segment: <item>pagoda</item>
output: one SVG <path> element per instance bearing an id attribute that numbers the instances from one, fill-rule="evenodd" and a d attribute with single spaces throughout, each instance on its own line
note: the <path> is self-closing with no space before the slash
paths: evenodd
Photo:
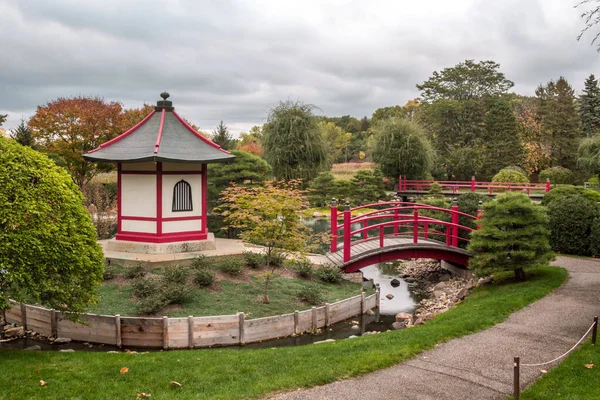
<path id="1" fill-rule="evenodd" d="M 107 250 L 159 254 L 215 249 L 214 235 L 207 231 L 207 163 L 230 162 L 236 157 L 196 131 L 176 112 L 167 92 L 163 92 L 153 111 L 136 125 L 124 133 L 84 155 L 87 161 L 117 163 L 118 228 L 116 237 L 108 242 Z"/>

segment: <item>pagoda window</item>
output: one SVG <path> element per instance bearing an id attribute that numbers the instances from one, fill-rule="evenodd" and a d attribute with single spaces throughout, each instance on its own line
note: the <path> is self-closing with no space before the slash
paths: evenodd
<path id="1" fill-rule="evenodd" d="M 193 211 L 191 187 L 189 183 L 184 180 L 181 180 L 175 184 L 173 191 L 173 196 L 172 211 L 174 212 Z"/>

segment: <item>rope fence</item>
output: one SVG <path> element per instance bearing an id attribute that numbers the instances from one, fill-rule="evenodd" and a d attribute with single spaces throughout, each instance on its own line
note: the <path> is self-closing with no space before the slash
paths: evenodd
<path id="1" fill-rule="evenodd" d="M 514 357 L 513 372 L 513 396 L 515 400 L 520 400 L 520 367 L 535 367 L 547 365 L 557 361 L 563 358 L 569 354 L 576 349 L 579 344 L 587 337 L 590 332 L 592 332 L 592 345 L 596 345 L 597 332 L 598 324 L 598 317 L 596 316 L 593 321 L 591 325 L 578 342 L 567 351 L 561 355 L 549 361 L 540 363 L 534 363 L 528 364 L 520 362 L 520 357 Z"/>

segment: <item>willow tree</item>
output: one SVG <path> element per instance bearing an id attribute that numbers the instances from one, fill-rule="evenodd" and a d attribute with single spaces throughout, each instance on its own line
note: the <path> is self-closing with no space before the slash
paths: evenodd
<path id="1" fill-rule="evenodd" d="M 373 160 L 379 165 L 384 175 L 396 179 L 401 175 L 413 179 L 423 179 L 428 175 L 433 166 L 434 158 L 434 151 L 422 128 L 414 122 L 401 118 L 391 118 L 376 124 L 374 135 Z"/>
<path id="2" fill-rule="evenodd" d="M 307 181 L 311 180 L 327 165 L 326 146 L 313 114 L 314 106 L 300 102 L 284 101 L 270 111 L 267 122 L 263 128 L 263 137 L 264 157 L 272 167 L 275 178 L 283 180 L 300 179 Z"/>

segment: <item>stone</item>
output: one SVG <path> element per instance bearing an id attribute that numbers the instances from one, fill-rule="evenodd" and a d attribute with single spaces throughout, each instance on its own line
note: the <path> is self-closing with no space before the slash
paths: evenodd
<path id="1" fill-rule="evenodd" d="M 433 320 L 432 319 L 436 316 L 432 313 L 428 313 L 422 316 L 423 321 Z"/>
<path id="2" fill-rule="evenodd" d="M 53 343 L 56 344 L 66 344 L 71 342 L 71 339 L 69 338 L 59 337 L 55 339 Z"/>
<path id="3" fill-rule="evenodd" d="M 24 332 L 23 327 L 13 327 L 5 330 L 5 337 L 9 338 L 12 337 L 20 337 L 24 335 Z"/>
<path id="4" fill-rule="evenodd" d="M 390 283 L 392 287 L 396 287 L 400 286 L 400 281 L 397 279 L 395 278 L 391 280 Z"/>
<path id="5" fill-rule="evenodd" d="M 118 354 L 121 352 L 117 351 L 108 351 L 107 354 Z"/>
<path id="6" fill-rule="evenodd" d="M 439 300 L 440 299 L 445 296 L 445 292 L 444 292 L 440 290 L 434 290 L 433 295 L 434 293 L 435 298 Z"/>
<path id="7" fill-rule="evenodd" d="M 359 337 L 355 335 L 352 335 L 347 338 L 349 339 L 353 339 Z"/>
<path id="8" fill-rule="evenodd" d="M 456 295 L 458 299 L 463 300 L 469 293 L 467 289 L 466 288 L 462 288 Z"/>
<path id="9" fill-rule="evenodd" d="M 424 324 L 424 320 L 422 318 L 418 318 L 414 321 L 413 325 L 416 326 Z"/>
<path id="10" fill-rule="evenodd" d="M 368 309 L 366 312 L 366 315 L 371 316 L 375 316 L 376 314 L 372 309 Z"/>
<path id="11" fill-rule="evenodd" d="M 493 280 L 494 279 L 490 276 L 482 278 L 481 277 L 478 281 L 476 286 L 480 286 L 491 283 Z"/>
<path id="12" fill-rule="evenodd" d="M 325 340 L 319 341 L 312 343 L 315 344 L 328 343 L 335 342 L 335 339 L 327 339 Z"/>
<path id="13" fill-rule="evenodd" d="M 313 213 L 313 217 L 316 218 L 322 218 L 323 216 L 323 214 L 319 212 L 316 211 Z"/>
<path id="14" fill-rule="evenodd" d="M 396 330 L 404 329 L 406 327 L 406 323 L 404 322 L 395 322 L 392 324 L 392 328 Z"/>
<path id="15" fill-rule="evenodd" d="M 404 313 L 403 312 L 396 314 L 395 318 L 396 322 L 411 321 L 412 321 L 413 317 L 413 315 L 408 313 Z"/>
<path id="16" fill-rule="evenodd" d="M 358 325 L 352 325 L 351 330 L 360 330 L 360 326 Z"/>
<path id="17" fill-rule="evenodd" d="M 439 279 L 440 282 L 445 282 L 450 280 L 451 279 L 451 275 L 447 274 L 444 274 L 440 276 Z"/>
<path id="18" fill-rule="evenodd" d="M 62 349 L 60 350 L 58 351 L 60 352 L 67 353 L 71 353 L 76 351 L 73 349 Z"/>
<path id="19" fill-rule="evenodd" d="M 395 297 L 391 294 L 387 294 L 385 297 L 390 300 L 391 300 Z"/>
<path id="20" fill-rule="evenodd" d="M 41 350 L 41 347 L 38 345 L 33 345 L 35 346 L 31 346 L 24 349 L 26 351 L 37 351 Z"/>
<path id="21" fill-rule="evenodd" d="M 440 282 L 433 287 L 434 291 L 437 290 L 442 290 L 447 288 L 448 284 L 445 282 Z"/>

